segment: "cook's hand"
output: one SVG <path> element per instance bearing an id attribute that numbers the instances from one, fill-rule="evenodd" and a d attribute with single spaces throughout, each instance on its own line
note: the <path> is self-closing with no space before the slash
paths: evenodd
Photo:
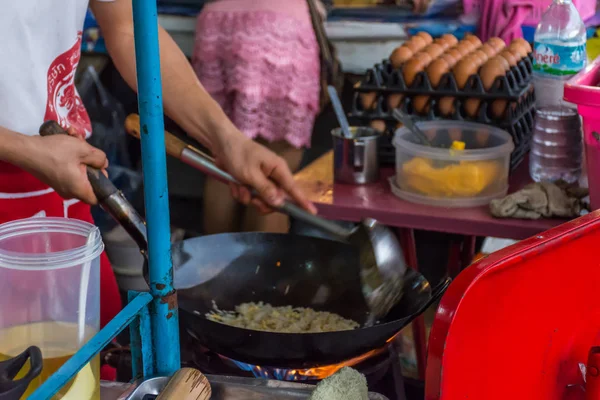
<path id="1" fill-rule="evenodd" d="M 229 140 L 221 150 L 215 153 L 216 162 L 220 167 L 228 172 L 241 182 L 256 189 L 261 198 L 252 198 L 250 191 L 246 187 L 230 184 L 233 197 L 244 204 L 252 203 L 263 213 L 268 213 L 282 204 L 287 197 L 309 212 L 315 214 L 317 210 L 297 186 L 286 162 L 280 157 L 265 147 L 245 137 L 240 134 L 235 140 Z"/>
<path id="2" fill-rule="evenodd" d="M 108 161 L 104 152 L 88 144 L 85 140 L 65 135 L 56 135 L 47 137 L 35 136 L 28 137 L 26 143 L 29 156 L 23 167 L 39 179 L 53 188 L 62 197 L 67 199 L 76 198 L 93 205 L 97 203 L 97 199 L 87 177 L 86 166 L 104 170 L 108 167 Z M 69 130 L 70 135 L 77 136 L 73 131 Z"/>

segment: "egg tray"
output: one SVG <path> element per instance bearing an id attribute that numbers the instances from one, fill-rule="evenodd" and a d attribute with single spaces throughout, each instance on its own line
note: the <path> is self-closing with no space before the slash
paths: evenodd
<path id="1" fill-rule="evenodd" d="M 507 128 L 512 125 L 511 121 L 516 121 L 535 107 L 535 93 L 531 82 L 525 89 L 521 97 L 513 100 L 501 99 L 476 99 L 481 101 L 475 116 L 471 116 L 465 111 L 468 99 L 454 98 L 453 103 L 453 113 L 444 115 L 439 108 L 439 98 L 430 95 L 429 101 L 423 106 L 428 111 L 420 113 L 416 110 L 413 97 L 407 97 L 402 100 L 400 107 L 404 112 L 417 118 L 423 120 L 448 119 L 455 120 L 470 121 Z M 396 121 L 389 106 L 385 95 L 377 97 L 374 109 L 368 110 L 363 110 L 359 92 L 355 93 L 353 100 L 350 116 L 364 122 L 377 120 L 390 121 Z M 494 115 L 493 108 L 495 101 L 507 101 L 506 112 L 500 117 Z"/>
<path id="2" fill-rule="evenodd" d="M 425 71 L 419 72 L 410 86 L 406 84 L 401 68 L 395 70 L 388 59 L 368 70 L 365 78 L 358 87 L 354 88 L 355 93 L 368 93 L 375 92 L 379 94 L 387 94 L 394 93 L 412 96 L 417 95 L 424 95 L 444 97 L 475 98 L 493 100 L 499 99 L 516 100 L 520 98 L 528 88 L 532 81 L 533 67 L 533 54 L 530 52 L 529 56 L 519 61 L 516 66 L 511 67 L 504 76 L 497 77 L 489 90 L 485 90 L 479 74 L 474 74 L 469 77 L 464 87 L 460 90 L 452 72 L 448 72 L 442 75 L 438 88 L 433 87 Z"/>

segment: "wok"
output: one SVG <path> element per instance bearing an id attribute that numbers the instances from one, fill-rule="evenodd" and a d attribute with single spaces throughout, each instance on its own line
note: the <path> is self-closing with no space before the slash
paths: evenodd
<path id="1" fill-rule="evenodd" d="M 208 320 L 204 315 L 212 309 L 213 301 L 222 309 L 231 310 L 240 303 L 251 301 L 263 301 L 276 306 L 287 305 L 308 307 L 333 312 L 361 323 L 366 321 L 369 310 L 362 294 L 358 248 L 343 243 L 309 237 L 280 234 L 256 233 L 230 233 L 189 239 L 173 245 L 174 284 L 178 292 L 182 326 L 208 349 L 238 361 L 264 366 L 290 368 L 313 367 L 338 363 L 384 346 L 391 338 L 441 296 L 449 284 L 449 280 L 445 280 L 432 291 L 426 279 L 415 271 L 408 270 L 405 277 L 402 298 L 378 324 L 349 331 L 295 334 L 255 331 L 228 326 Z M 100 171 L 88 167 L 87 175 L 102 207 L 118 221 L 137 243 L 143 255 L 147 256 L 147 239 L 145 222 L 126 199 Z M 63 133 L 62 128 L 55 123 L 45 123 L 39 131 L 45 135 Z"/>
<path id="2" fill-rule="evenodd" d="M 178 289 L 178 297 L 182 327 L 208 349 L 235 360 L 255 365 L 286 368 L 304 368 L 335 364 L 382 347 L 404 327 L 442 295 L 450 280 L 444 281 L 433 290 L 426 279 L 416 271 L 408 270 L 405 277 L 403 298 L 379 324 L 354 330 L 322 333 L 279 333 L 249 330 L 221 324 L 205 318 L 205 314 L 213 310 L 213 301 L 221 310 L 232 310 L 241 303 L 262 301 L 275 306 L 291 305 L 332 312 L 361 323 L 366 322 L 368 310 L 361 292 L 360 270 L 358 251 L 347 244 L 309 237 L 266 233 L 231 233 L 186 239 L 176 253 L 182 250 L 189 256 L 187 262 L 175 268 L 175 284 Z"/>

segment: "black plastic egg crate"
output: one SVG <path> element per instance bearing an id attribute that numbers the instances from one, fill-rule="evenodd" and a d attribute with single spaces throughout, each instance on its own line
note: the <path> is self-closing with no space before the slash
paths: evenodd
<path id="1" fill-rule="evenodd" d="M 533 71 L 533 54 L 519 61 L 516 66 L 511 67 L 504 76 L 497 77 L 490 89 L 486 91 L 478 74 L 471 75 L 463 88 L 459 89 L 452 71 L 443 74 L 437 88 L 433 87 L 425 71 L 420 71 L 415 77 L 411 85 L 407 85 L 402 70 L 402 66 L 398 69 L 394 69 L 389 60 L 385 60 L 368 70 L 365 77 L 355 91 L 359 93 L 397 94 L 402 94 L 407 96 L 426 95 L 443 97 L 448 96 L 463 98 L 476 98 L 488 100 L 502 99 L 509 100 L 518 100 L 531 84 Z"/>
<path id="2" fill-rule="evenodd" d="M 387 99 L 390 94 L 400 94 L 405 95 L 400 105 L 403 110 L 418 120 L 434 120 L 445 119 L 471 121 L 495 126 L 505 130 L 511 134 L 515 147 L 511 157 L 511 169 L 514 170 L 521 162 L 529 150 L 533 131 L 533 122 L 535 114 L 535 95 L 532 82 L 532 54 L 521 61 L 504 75 L 497 78 L 489 91 L 485 91 L 478 73 L 470 76 L 464 88 L 459 90 L 452 72 L 444 74 L 437 89 L 433 89 L 425 72 L 419 72 L 410 88 L 405 84 L 401 69 L 395 71 L 387 60 L 370 69 L 359 87 L 355 88 L 352 110 L 349 116 L 357 125 L 368 125 L 373 121 L 385 121 L 386 129 L 379 143 L 379 156 L 381 165 L 395 165 L 395 149 L 391 142 L 398 123 L 393 117 Z M 453 114 L 443 115 L 439 108 L 439 100 L 445 97 L 453 97 Z M 377 95 L 374 108 L 367 110 L 363 107 L 360 94 L 373 92 Z M 507 108 L 505 114 L 499 118 L 493 115 L 492 108 L 495 101 L 507 101 Z M 481 101 L 475 116 L 469 116 L 464 108 L 468 99 L 477 99 Z M 423 112 L 419 113 L 415 110 L 414 101 L 415 96 L 430 96 Z"/>

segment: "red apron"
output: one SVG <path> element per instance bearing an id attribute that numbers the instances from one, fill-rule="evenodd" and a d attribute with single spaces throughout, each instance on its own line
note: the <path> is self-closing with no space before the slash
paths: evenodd
<path id="1" fill-rule="evenodd" d="M 90 206 L 77 200 L 64 200 L 52 189 L 28 173 L 16 167 L 6 163 L 0 162 L 0 223 L 37 216 L 42 217 L 66 217 L 94 223 L 91 214 Z M 100 284 L 101 298 L 100 322 L 103 328 L 120 310 L 122 306 L 120 295 L 114 274 L 104 251 L 101 256 L 101 280 Z"/>

